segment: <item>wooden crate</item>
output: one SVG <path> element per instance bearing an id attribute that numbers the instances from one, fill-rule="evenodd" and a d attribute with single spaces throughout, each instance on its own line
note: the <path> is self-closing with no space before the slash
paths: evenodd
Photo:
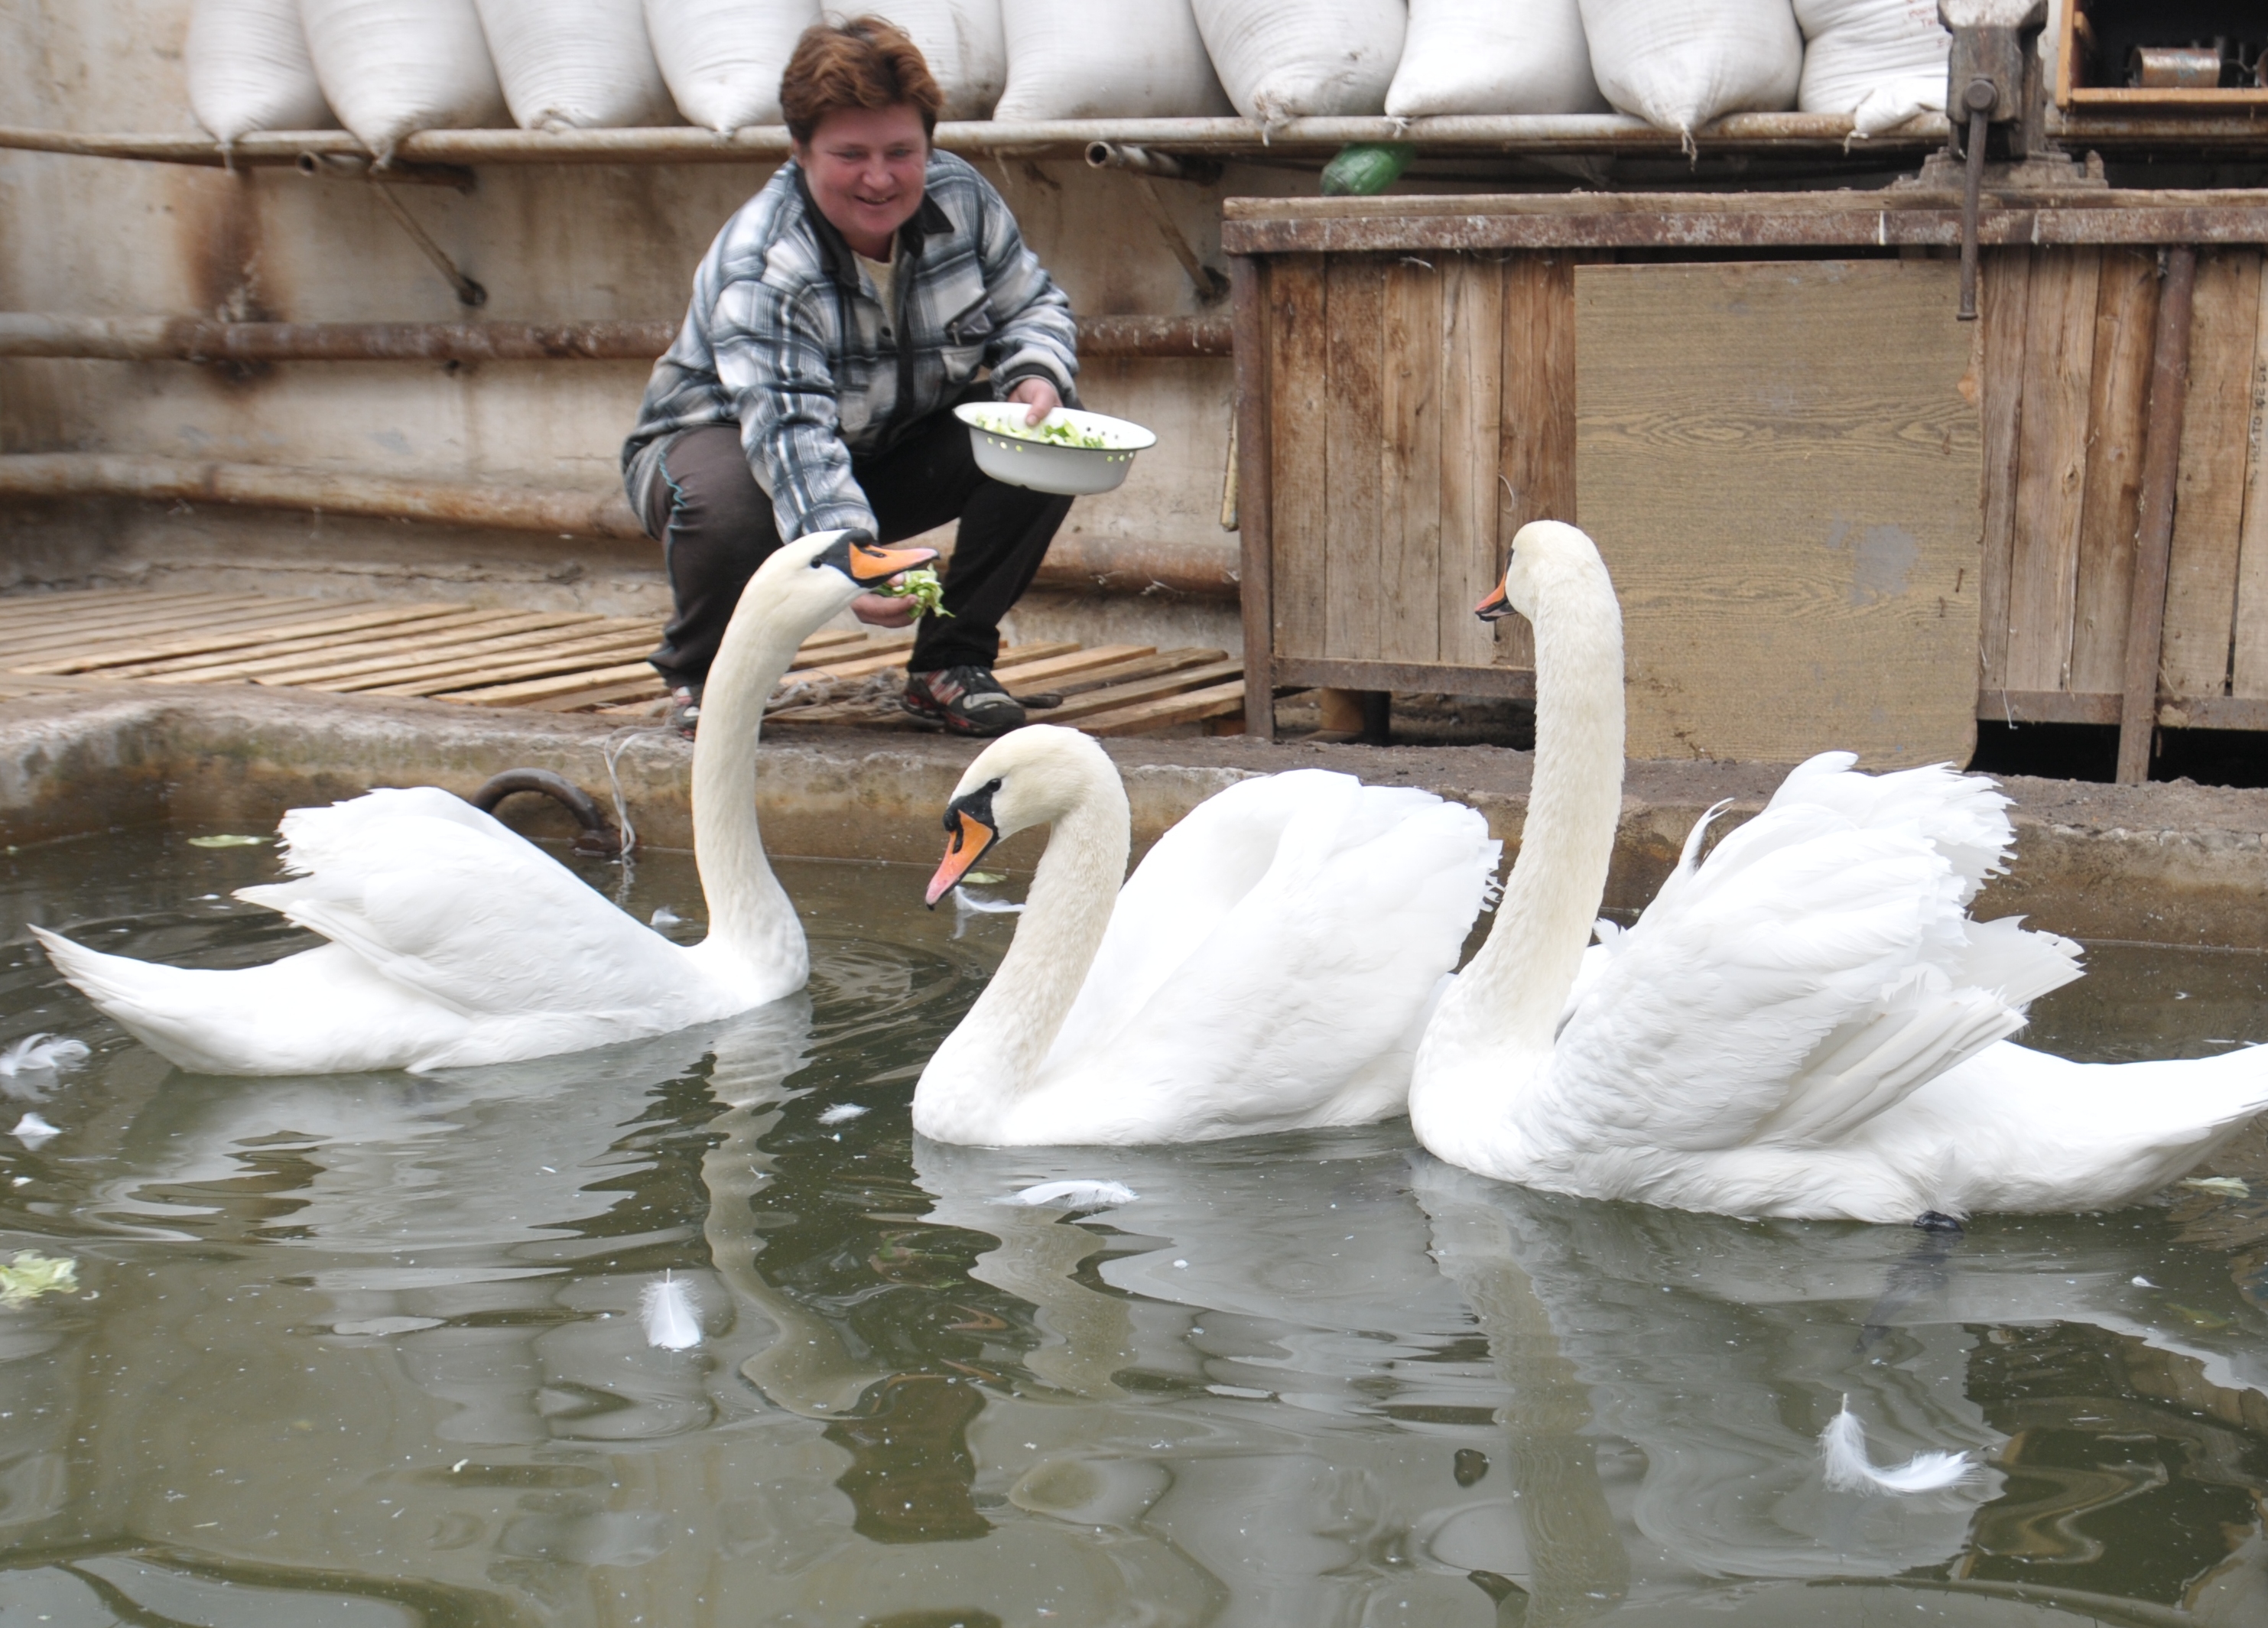
<path id="1" fill-rule="evenodd" d="M 1235 280 L 1248 729 L 1269 730 L 1274 689 L 1293 684 L 1513 696 L 1533 693 L 1523 632 L 1496 641 L 1462 623 L 1521 523 L 1545 515 L 1592 528 L 1624 587 L 1631 643 L 1633 749 L 1781 761 L 1840 746 L 1880 764 L 1965 755 L 1974 718 L 2118 722 L 2162 245 L 2199 246 L 2190 379 L 2157 689 L 2136 691 L 2169 726 L 2268 727 L 2268 497 L 2254 500 L 2268 372 L 2259 244 L 2268 240 L 2268 195 L 2072 190 L 1985 199 L 1982 323 L 1953 322 L 1959 199 L 1932 192 L 1230 200 L 1223 232 Z M 1834 417 L 1862 451 L 1844 467 L 1884 513 L 1854 518 L 1909 532 L 1916 551 L 1901 588 L 1825 617 L 1749 597 L 1710 634 L 1698 618 L 1740 584 L 1824 580 L 1790 545 L 1831 512 L 1834 479 L 1795 479 L 1784 453 L 1848 460 Z M 1737 343 L 1727 332 L 1742 278 L 1793 291 Z M 1619 422 L 1649 390 L 1660 417 L 1637 433 Z M 1753 411 L 1724 403 L 1743 379 L 1763 391 Z M 1579 290 L 1625 288 L 1613 312 Z"/>

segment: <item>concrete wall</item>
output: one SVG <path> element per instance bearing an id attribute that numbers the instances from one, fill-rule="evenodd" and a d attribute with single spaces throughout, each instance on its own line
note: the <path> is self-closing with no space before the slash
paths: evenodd
<path id="1" fill-rule="evenodd" d="M 283 365 L 246 372 L 182 364 L 0 360 L 0 450 L 135 452 L 605 490 L 647 373 L 638 363 Z M 173 313 L 251 320 L 464 320 L 453 293 L 362 182 L 0 151 L 0 309 L 91 315 Z M 0 591 L 92 582 L 259 586 L 324 594 L 405 594 L 630 612 L 664 608 L 658 551 L 648 548 L 174 505 L 87 502 L 0 510 Z M 542 321 L 679 319 L 694 264 L 722 223 L 770 174 L 765 166 L 487 166 L 470 196 L 424 186 L 398 195 L 448 254 L 490 291 L 481 318 Z M 21 0 L 0 9 L 0 123 L 82 130 L 192 130 L 180 56 L 189 0 Z M 1089 405 L 1152 425 L 1161 437 L 1120 492 L 1079 502 L 1066 530 L 1101 537 L 1216 544 L 1233 380 L 1226 360 L 1090 363 L 1081 381 Z M 984 165 L 1081 314 L 1181 314 L 1201 309 L 1129 177 L 1071 163 L 1003 160 Z M 1046 598 L 1029 631 L 1238 645 L 1233 608 Z M 1217 188 L 1158 183 L 1189 239 L 1217 266 L 1219 197 L 1311 189 L 1311 174 L 1239 166 Z"/>

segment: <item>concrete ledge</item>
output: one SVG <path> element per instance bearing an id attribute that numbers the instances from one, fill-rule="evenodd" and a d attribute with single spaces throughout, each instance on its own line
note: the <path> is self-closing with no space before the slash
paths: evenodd
<path id="1" fill-rule="evenodd" d="M 549 767 L 607 799 L 608 744 L 633 820 L 649 847 L 689 846 L 688 745 L 660 732 L 630 733 L 597 719 L 240 688 L 173 691 L 120 687 L 0 705 L 0 841 L 18 845 L 168 819 L 266 830 L 287 807 L 350 796 L 376 785 L 436 784 L 463 795 L 504 767 Z M 2268 939 L 2268 792 L 2169 785 L 2129 787 L 2011 778 L 2020 840 L 2014 870 L 1986 893 L 1979 915 L 2025 914 L 2036 924 L 2081 938 L 2264 949 Z M 776 732 L 765 744 L 761 797 L 765 841 L 778 854 L 932 862 L 939 850 L 939 815 L 975 745 L 936 736 L 798 728 Z M 1242 776 L 1310 765 L 1350 771 L 1374 783 L 1418 785 L 1479 808 L 1512 846 L 1523 822 L 1532 757 L 1509 750 L 1263 744 L 1226 738 L 1109 741 L 1130 791 L 1138 853 L 1203 799 Z M 1607 905 L 1634 910 L 1660 887 L 1692 821 L 1718 799 L 1732 799 L 1734 821 L 1760 807 L 1785 772 L 1779 768 L 1698 762 L 1631 763 Z M 504 816 L 534 836 L 571 836 L 564 814 L 537 798 L 507 803 Z M 1002 851 L 1010 867 L 1033 864 L 1042 839 L 1030 832 Z"/>

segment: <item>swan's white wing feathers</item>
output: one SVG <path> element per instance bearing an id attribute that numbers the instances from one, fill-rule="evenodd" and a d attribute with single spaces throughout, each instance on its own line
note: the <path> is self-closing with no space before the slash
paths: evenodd
<path id="1" fill-rule="evenodd" d="M 1967 884 L 1965 904 L 1991 876 L 2001 873 L 2015 838 L 2007 811 L 2010 800 L 1991 779 L 1940 764 L 1880 774 L 1857 772 L 1855 755 L 1845 751 L 1818 754 L 1790 772 L 1766 807 L 1777 810 L 1807 806 L 1831 810 L 1860 829 L 1893 829 L 1910 824 L 1942 853 Z"/>
<path id="2" fill-rule="evenodd" d="M 446 793 L 379 792 L 326 809 L 294 811 L 284 823 L 294 877 L 238 892 L 353 951 L 384 977 L 466 1015 L 590 1014 L 654 1006 L 656 1018 L 686 998 L 707 992 L 676 947 L 623 913 L 533 844 Z"/>
<path id="3" fill-rule="evenodd" d="M 1064 1103 L 1091 1125 L 1094 1114 L 1153 1115 L 1168 1108 L 1197 1133 L 1378 1117 L 1396 1109 L 1407 1090 L 1407 1052 L 1483 902 L 1498 856 L 1480 814 L 1421 792 L 1347 785 L 1302 788 L 1304 804 L 1284 826 L 1270 865 L 1182 960 L 1157 977 L 1146 998 L 1111 1030 L 1090 1030 L 1082 1049 L 1051 1054 L 1042 1081 L 1093 1080 L 1110 1089 Z M 1374 1064 L 1398 1050 L 1403 1060 L 1391 1079 L 1379 1079 Z"/>

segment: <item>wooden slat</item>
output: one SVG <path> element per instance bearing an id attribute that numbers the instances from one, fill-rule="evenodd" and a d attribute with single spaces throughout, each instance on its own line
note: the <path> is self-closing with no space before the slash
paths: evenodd
<path id="1" fill-rule="evenodd" d="M 1012 670 L 1020 671 L 1027 666 L 1075 654 L 1081 647 L 1074 641 L 1032 641 L 1001 649 L 992 666 L 996 675 Z"/>
<path id="2" fill-rule="evenodd" d="M 1100 689 L 1067 701 L 1047 715 L 1048 722 L 1070 723 L 1116 711 L 1161 696 L 1215 685 L 1241 675 L 1241 663 L 1225 661 L 1184 669 L 1174 673 Z"/>
<path id="3" fill-rule="evenodd" d="M 2268 698 L 2268 276 L 2263 276 L 2262 307 L 2257 313 L 2250 386 L 2250 411 L 2247 434 L 2244 513 L 2240 533 L 2237 600 L 2231 665 L 2231 696 L 2241 698 Z"/>
<path id="4" fill-rule="evenodd" d="M 1049 689 L 1067 698 L 1140 680 L 1227 659 L 1226 651 L 1192 647 L 1158 652 L 1090 671 L 1075 680 L 1050 681 Z"/>
<path id="5" fill-rule="evenodd" d="M 1057 681 L 1086 674 L 1096 669 L 1123 664 L 1137 658 L 1154 655 L 1155 646 L 1116 645 L 1079 649 L 1057 656 L 1017 664 L 1013 669 L 1018 685 L 1027 691 L 1055 685 Z"/>
<path id="6" fill-rule="evenodd" d="M 2200 255 L 2197 272 L 2187 393 L 2161 661 L 2163 693 L 2176 698 L 2226 694 L 2229 669 L 2251 408 L 2251 389 L 2262 276 L 2260 251 L 2225 248 Z"/>
<path id="7" fill-rule="evenodd" d="M 1517 256 L 1507 264 L 1502 332 L 1503 387 L 1499 440 L 1502 475 L 1495 573 L 1499 574 L 1519 527 L 1539 518 L 1577 523 L 1576 436 L 1575 262 L 1563 254 Z M 1534 661 L 1532 632 L 1524 618 L 1512 617 L 1493 623 L 1494 666 L 1529 670 Z M 1486 583 L 1472 596 L 1476 604 L 1486 591 Z"/>
<path id="8" fill-rule="evenodd" d="M 132 675 L 163 683 L 228 683 L 261 681 L 270 674 L 282 674 L 401 645 L 395 636 L 405 630 L 387 626 L 335 639 L 287 641 L 279 645 L 253 645 L 218 659 L 207 659 L 136 672 Z M 484 622 L 489 615 L 467 608 L 446 616 L 427 618 L 409 625 L 407 631 L 422 635 Z"/>
<path id="9" fill-rule="evenodd" d="M 2128 604 L 2132 587 L 2133 564 L 2158 282 L 2154 254 L 2113 247 L 2102 252 L 2095 336 L 2095 357 L 2068 682 L 2060 687 L 2084 693 L 2117 692 L 2122 686 Z"/>
<path id="10" fill-rule="evenodd" d="M 1498 477 L 1503 390 L 1501 364 L 1505 268 L 1495 261 L 1460 255 L 1444 262 L 1440 401 L 1440 492 L 1436 615 L 1440 661 L 1489 666 L 1498 655 L 1492 624 L 1481 622 L 1470 611 L 1503 569 L 1498 529 L 1502 490 Z"/>
<path id="11" fill-rule="evenodd" d="M 1443 442 L 1440 417 L 1440 382 L 1445 362 L 1443 276 L 1433 264 L 1409 256 L 1386 266 L 1381 297 L 1383 348 L 1380 364 L 1380 440 L 1374 575 L 1359 591 L 1375 619 L 1366 648 L 1341 652 L 1418 661 L 1436 660 L 1440 646 L 1440 517 Z M 1332 500 L 1336 507 L 1344 490 L 1335 481 Z"/>
<path id="12" fill-rule="evenodd" d="M 1984 254 L 1981 272 L 1981 431 L 1983 441 L 1983 548 L 1980 569 L 1980 689 L 2006 688 L 2010 620 L 2010 586 L 2017 519 L 2017 488 L 2032 261 L 2029 250 L 1999 249 Z"/>
<path id="13" fill-rule="evenodd" d="M 1244 733 L 1263 742 L 1274 739 L 1273 682 L 1274 602 L 1272 435 L 1270 421 L 1271 360 L 1269 339 L 1268 271 L 1263 263 L 1241 254 L 1231 258 L 1233 396 L 1230 454 L 1239 531 L 1240 626 L 1249 677 Z"/>
<path id="14" fill-rule="evenodd" d="M 258 667 L 258 682 L 319 688 L 338 679 L 394 672 L 405 675 L 423 664 L 462 657 L 487 648 L 506 649 L 533 642 L 586 641 L 599 634 L 594 618 L 556 613 L 494 613 L 421 624 L 401 636 L 319 643 L 296 652 L 250 657 L 235 667 Z M 200 669 L 187 670 L 175 681 L 165 667 L 155 667 L 144 674 L 158 681 L 210 681 Z"/>
<path id="15" fill-rule="evenodd" d="M 1086 733 L 1100 736 L 1115 736 L 1138 733 L 1241 711 L 1243 706 L 1244 681 L 1241 679 L 1092 717 L 1080 726 Z"/>
<path id="16" fill-rule="evenodd" d="M 490 685 L 439 694 L 431 698 L 453 703 L 487 707 L 516 706 L 547 698 L 635 680 L 652 672 L 650 665 L 626 663 L 618 666 L 585 672 Z"/>
<path id="17" fill-rule="evenodd" d="M 190 636 L 213 627 L 233 629 L 266 620 L 255 610 L 261 601 L 256 595 L 236 599 L 217 599 L 206 604 L 158 614 L 85 616 L 70 612 L 40 630 L 19 629 L 0 652 L 0 660 L 14 667 L 67 654 L 71 649 L 113 645 L 138 645 L 154 639 Z"/>
<path id="18" fill-rule="evenodd" d="M 1285 261 L 1269 268 L 1271 586 L 1275 651 L 1304 654 L 1322 653 L 1325 646 L 1328 599 L 1329 304 L 1322 262 Z"/>
<path id="19" fill-rule="evenodd" d="M 53 673 L 93 672 L 107 668 L 118 676 L 134 676 L 137 668 L 154 663 L 188 663 L 186 659 L 201 652 L 212 652 L 216 666 L 237 659 L 240 652 L 257 645 L 275 651 L 317 648 L 320 641 L 385 627 L 394 627 L 462 615 L 467 608 L 445 604 L 411 604 L 361 610 L 264 628 L 254 640 L 226 630 L 109 651 L 94 655 L 26 665 L 26 671 Z"/>
<path id="20" fill-rule="evenodd" d="M 910 635 L 902 634 L 893 637 L 880 637 L 861 630 L 828 638 L 820 635 L 804 643 L 791 663 L 791 671 L 800 671 L 827 662 L 853 659 L 862 656 L 906 649 L 910 644 Z"/>
<path id="21" fill-rule="evenodd" d="M 667 688 L 659 675 L 649 667 L 644 676 L 556 694 L 526 704 L 526 710 L 566 712 L 587 710 L 613 711 L 617 704 L 651 703 L 666 696 Z"/>
<path id="22" fill-rule="evenodd" d="M 508 653 L 447 674 L 369 686 L 357 693 L 408 696 L 431 696 L 556 674 L 571 675 L 593 672 L 611 673 L 624 663 L 651 656 L 649 639 L 642 637 L 633 640 L 593 641 L 590 645 L 555 651 L 536 651 L 517 658 Z"/>
<path id="23" fill-rule="evenodd" d="M 1376 654 L 1382 592 L 1381 482 L 1383 436 L 1381 372 L 1387 266 L 1376 258 L 1334 256 L 1328 261 L 1328 395 L 1324 404 L 1328 490 L 1324 495 L 1324 616 L 1322 652 L 1351 656 Z"/>
<path id="24" fill-rule="evenodd" d="M 235 615 L 279 603 L 271 596 L 256 594 L 214 595 L 194 603 L 136 610 L 116 606 L 107 609 L 70 602 L 77 596 L 57 596 L 63 601 L 53 607 L 46 616 L 26 620 L 0 631 L 0 653 L 11 655 L 60 636 L 99 630 L 113 633 L 148 628 L 195 630 L 217 615 Z"/>
<path id="25" fill-rule="evenodd" d="M 1969 759 L 1975 742 L 1981 475 L 1971 328 L 1952 320 L 1958 268 L 1941 261 L 1852 261 L 1667 264 L 1580 268 L 1577 274 L 1580 417 L 1578 455 L 1585 522 L 1614 578 L 1625 615 L 1629 755 L 1789 763 L 1839 746 L 1873 767 Z"/>
<path id="26" fill-rule="evenodd" d="M 61 606 L 94 615 L 107 615 L 118 609 L 161 612 L 167 608 L 206 601 L 226 595 L 212 590 L 182 590 L 166 593 L 97 590 L 32 593 L 0 598 L 0 630 L 44 626 L 53 619 Z"/>
<path id="27" fill-rule="evenodd" d="M 2016 483 L 2015 529 L 2009 580 L 2009 630 L 2006 688 L 2021 689 L 2067 689 L 2080 533 L 2085 488 L 2101 254 L 2096 248 L 2051 248 L 2036 251 L 2031 282 Z"/>
<path id="28" fill-rule="evenodd" d="M 571 639 L 534 635 L 466 645 L 460 653 L 410 663 L 397 658 L 350 665 L 335 674 L 262 681 L 331 693 L 352 693 L 386 689 L 394 693 L 413 693 L 416 686 L 431 685 L 434 690 L 462 687 L 464 674 L 479 673 L 507 659 L 520 664 L 541 660 L 559 665 L 609 666 L 633 656 L 650 655 L 655 639 L 652 630 L 645 630 L 628 637 L 619 633 L 586 635 Z"/>

